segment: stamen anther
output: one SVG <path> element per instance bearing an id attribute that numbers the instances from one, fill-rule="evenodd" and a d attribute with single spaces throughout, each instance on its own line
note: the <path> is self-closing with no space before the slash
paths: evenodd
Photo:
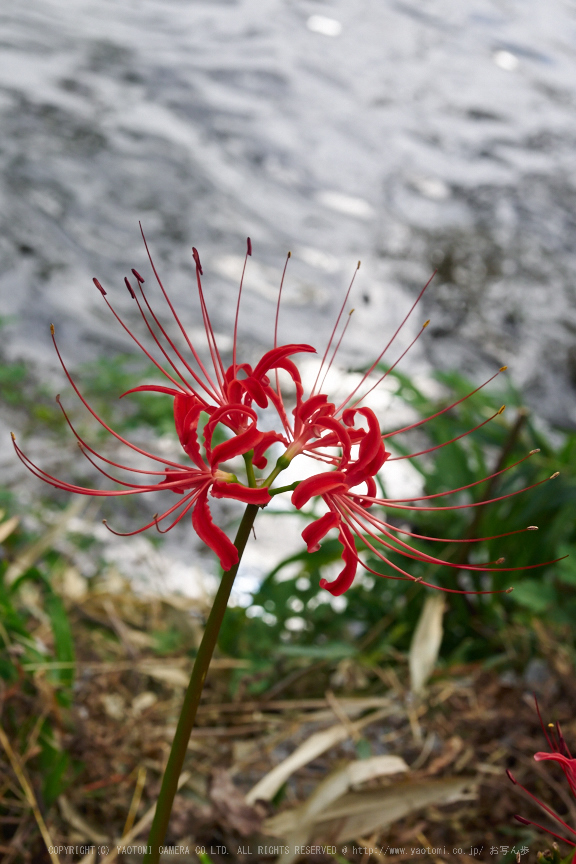
<path id="1" fill-rule="evenodd" d="M 12 441 L 15 442 L 16 438 L 15 433 L 13 432 L 11 432 Z"/>
<path id="2" fill-rule="evenodd" d="M 423 324 L 422 329 L 424 329 L 429 326 L 430 322 L 430 319 L 429 319 Z"/>
<path id="3" fill-rule="evenodd" d="M 529 531 L 534 531 L 539 530 L 538 527 L 539 526 L 532 525 L 530 526 L 528 526 L 526 530 Z"/>
<path id="4" fill-rule="evenodd" d="M 361 261 L 358 261 L 357 268 L 357 270 L 360 269 L 361 265 Z"/>
<path id="5" fill-rule="evenodd" d="M 498 410 L 497 414 L 499 415 L 503 413 L 506 407 L 506 405 L 502 405 L 500 409 Z"/>
<path id="6" fill-rule="evenodd" d="M 512 593 L 514 589 L 513 587 L 508 587 L 510 588 L 506 589 L 504 593 L 508 593 L 506 594 Z"/>
<path id="7" fill-rule="evenodd" d="M 559 476 L 559 470 L 551 475 L 549 479 L 554 479 Z"/>
<path id="8" fill-rule="evenodd" d="M 55 329 L 53 324 L 50 324 L 50 332 L 53 337 L 55 333 Z"/>
<path id="9" fill-rule="evenodd" d="M 505 366 L 500 367 L 499 371 L 502 372 L 507 370 L 507 365 L 503 365 Z"/>
<path id="10" fill-rule="evenodd" d="M 538 448 L 531 450 L 529 453 L 529 455 L 533 455 L 540 452 L 540 448 Z"/>
<path id="11" fill-rule="evenodd" d="M 133 268 L 132 267 L 132 271 L 131 271 L 139 283 L 143 284 L 146 282 L 145 281 L 139 273 L 138 271 Z"/>
<path id="12" fill-rule="evenodd" d="M 104 297 L 107 293 L 102 286 L 98 279 L 94 278 L 93 277 L 93 282 Z"/>
<path id="13" fill-rule="evenodd" d="M 196 248 L 192 246 L 193 258 L 194 260 L 197 268 L 201 276 L 203 273 L 202 267 L 200 261 L 199 254 Z"/>
<path id="14" fill-rule="evenodd" d="M 135 293 L 127 277 L 124 278 L 125 284 L 133 300 L 134 298 L 135 300 Z"/>
<path id="15" fill-rule="evenodd" d="M 252 256 L 252 246 L 250 237 L 248 237 L 247 240 L 247 254 L 250 256 Z"/>

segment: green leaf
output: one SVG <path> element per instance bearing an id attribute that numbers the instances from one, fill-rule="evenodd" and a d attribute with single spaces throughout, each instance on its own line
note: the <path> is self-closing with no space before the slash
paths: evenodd
<path id="1" fill-rule="evenodd" d="M 282 645 L 278 647 L 278 653 L 290 657 L 301 657 L 317 659 L 338 660 L 356 655 L 356 649 L 352 645 L 341 642 L 328 642 L 322 645 Z"/>
<path id="2" fill-rule="evenodd" d="M 515 602 L 529 609 L 533 612 L 538 613 L 544 612 L 557 602 L 557 594 L 553 586 L 548 583 L 543 582 L 536 579 L 527 579 L 515 584 L 512 595 Z"/>

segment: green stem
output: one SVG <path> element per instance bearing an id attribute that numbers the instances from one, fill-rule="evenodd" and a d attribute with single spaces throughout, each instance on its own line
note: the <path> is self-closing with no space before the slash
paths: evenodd
<path id="1" fill-rule="evenodd" d="M 201 696 L 204 683 L 218 637 L 239 563 L 224 573 L 209 616 L 201 643 L 198 650 L 191 677 L 185 697 L 157 802 L 156 809 L 147 844 L 149 850 L 144 859 L 144 864 L 158 864 L 160 857 L 160 846 L 164 843 L 179 779 Z M 238 551 L 240 561 L 256 516 L 259 509 L 258 505 L 248 504 L 238 529 L 234 544 Z"/>
<path id="2" fill-rule="evenodd" d="M 256 488 L 257 484 L 252 459 L 253 459 L 254 451 L 252 450 L 247 453 L 243 454 L 244 462 L 245 460 L 246 472 L 249 486 L 252 488 Z"/>

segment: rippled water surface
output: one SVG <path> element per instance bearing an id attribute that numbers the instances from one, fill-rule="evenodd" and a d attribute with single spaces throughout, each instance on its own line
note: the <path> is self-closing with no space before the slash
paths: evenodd
<path id="1" fill-rule="evenodd" d="M 333 0 L 81 0 L 4 0 L 0 8 L 0 287 L 3 316 L 15 316 L 3 336 L 6 353 L 39 361 L 47 374 L 56 364 L 47 325 L 54 320 L 65 355 L 74 363 L 128 347 L 128 337 L 113 322 L 90 278 L 97 275 L 130 323 L 136 314 L 121 279 L 132 265 L 149 274 L 137 225 L 141 218 L 158 266 L 188 326 L 196 328 L 190 246 L 199 247 L 216 331 L 230 335 L 246 235 L 254 241 L 239 329 L 246 357 L 270 345 L 276 290 L 287 249 L 293 250 L 281 320 L 281 339 L 324 345 L 357 259 L 362 259 L 353 322 L 341 357 L 354 364 L 373 357 L 435 267 L 439 271 L 411 333 L 429 316 L 433 321 L 407 368 L 459 367 L 478 378 L 506 362 L 534 408 L 550 420 L 576 426 L 576 262 L 575 258 L 576 156 L 576 3 L 572 0 Z"/>

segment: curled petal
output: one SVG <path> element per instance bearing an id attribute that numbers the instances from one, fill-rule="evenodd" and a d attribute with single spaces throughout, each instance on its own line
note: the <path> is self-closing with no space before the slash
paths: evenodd
<path id="1" fill-rule="evenodd" d="M 210 465 L 214 468 L 220 463 L 248 452 L 259 442 L 261 434 L 256 427 L 257 414 L 252 409 L 240 404 L 231 404 L 215 410 L 206 424 L 204 431 L 204 435 L 206 451 Z M 240 418 L 248 418 L 252 420 L 252 424 L 244 431 L 216 446 L 212 452 L 211 446 L 212 438 L 217 424 L 221 422 L 227 426 L 230 417 L 234 418 L 234 422 L 239 422 Z"/>
<path id="2" fill-rule="evenodd" d="M 311 553 L 317 551 L 320 547 L 320 542 L 326 535 L 328 531 L 340 524 L 340 518 L 338 514 L 332 511 L 330 511 L 310 524 L 302 531 L 302 537 L 307 545 L 307 551 Z"/>
<path id="3" fill-rule="evenodd" d="M 254 378 L 259 379 L 271 369 L 280 367 L 284 359 L 292 354 L 301 353 L 316 353 L 316 349 L 309 345 L 305 344 L 286 344 L 272 349 L 264 354 L 262 358 L 254 369 Z"/>
<path id="4" fill-rule="evenodd" d="M 317 394 L 304 401 L 301 405 L 294 409 L 294 414 L 297 420 L 306 423 L 317 411 L 320 416 L 331 415 L 334 413 L 335 407 L 334 403 L 329 403 L 325 394 Z"/>
<path id="5" fill-rule="evenodd" d="M 338 596 L 342 594 L 350 588 L 357 570 L 358 558 L 355 548 L 353 535 L 350 530 L 344 523 L 340 525 L 339 539 L 343 546 L 343 554 L 344 568 L 333 582 L 329 582 L 325 579 L 320 579 L 320 587 L 326 589 L 334 596 Z"/>
<path id="6" fill-rule="evenodd" d="M 209 456 L 211 465 L 214 468 L 219 464 L 235 457 L 235 456 L 244 454 L 253 449 L 259 442 L 262 434 L 257 430 L 255 422 L 245 431 L 216 446 L 214 450 Z"/>
<path id="7" fill-rule="evenodd" d="M 265 409 L 268 405 L 268 399 L 262 384 L 254 377 L 250 377 L 245 379 L 238 379 L 243 388 L 258 406 Z"/>
<path id="8" fill-rule="evenodd" d="M 265 453 L 272 444 L 279 441 L 288 447 L 288 442 L 282 434 L 273 431 L 269 431 L 262 433 L 260 440 L 254 447 L 253 463 L 256 468 L 263 469 L 266 467 L 268 461 L 264 455 Z"/>
<path id="9" fill-rule="evenodd" d="M 267 487 L 262 487 L 252 488 L 236 482 L 215 481 L 212 487 L 211 493 L 214 498 L 232 498 L 248 504 L 254 504 L 260 506 L 264 506 L 270 502 L 271 498 Z"/>
<path id="10" fill-rule="evenodd" d="M 198 536 L 207 546 L 213 550 L 219 559 L 222 567 L 225 572 L 231 569 L 239 560 L 238 552 L 236 548 L 224 532 L 218 527 L 213 522 L 207 500 L 208 488 L 208 483 L 198 496 L 192 515 L 192 525 Z"/>
<path id="11" fill-rule="evenodd" d="M 348 489 L 344 472 L 335 471 L 318 474 L 301 481 L 292 494 L 291 499 L 292 504 L 299 510 L 313 497 L 329 493 L 346 492 Z"/>
<path id="12" fill-rule="evenodd" d="M 200 450 L 197 434 L 198 425 L 201 412 L 206 410 L 198 400 L 190 396 L 179 394 L 174 401 L 174 413 L 176 430 L 183 449 L 199 468 L 206 469 Z M 208 413 L 213 412 L 214 408 L 209 408 Z"/>

